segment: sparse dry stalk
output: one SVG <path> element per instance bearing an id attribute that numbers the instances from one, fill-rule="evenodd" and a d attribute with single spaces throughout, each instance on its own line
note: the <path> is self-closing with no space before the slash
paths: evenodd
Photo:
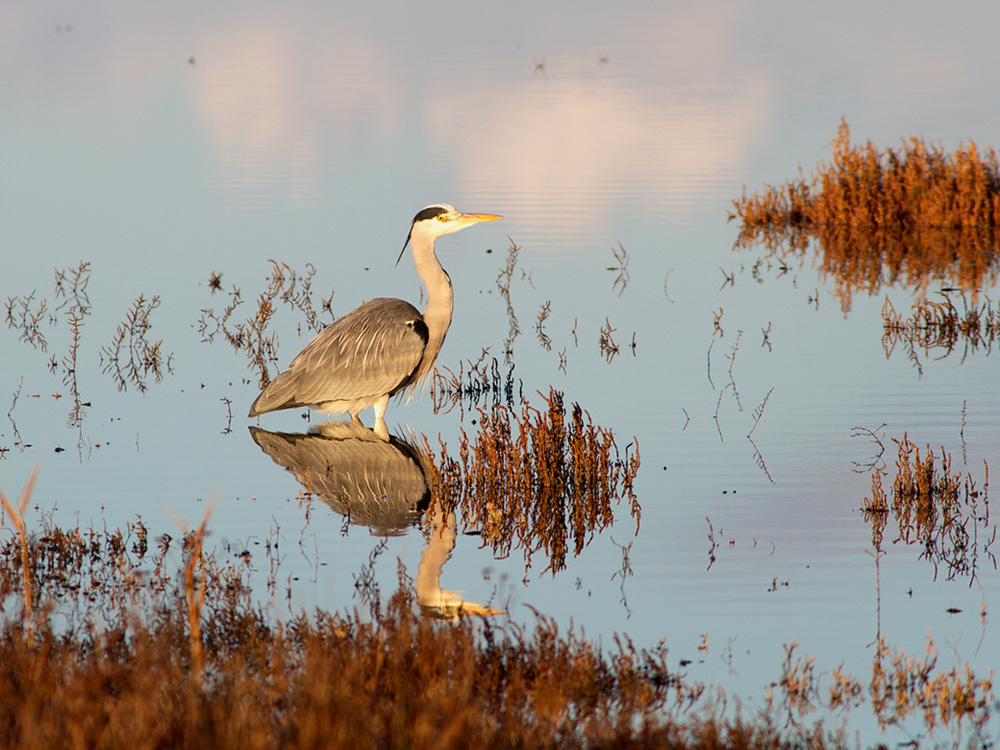
<path id="1" fill-rule="evenodd" d="M 187 556 L 184 567 L 184 589 L 188 629 L 188 641 L 191 673 L 195 684 L 201 684 L 204 672 L 204 658 L 202 632 L 202 612 L 204 605 L 208 580 L 203 551 L 204 540 L 208 521 L 214 509 L 214 503 L 208 503 L 199 527 L 193 531 L 188 531 L 185 523 L 165 508 L 167 512 L 184 533 L 183 548 Z"/>
<path id="2" fill-rule="evenodd" d="M 498 274 L 496 281 L 497 288 L 506 305 L 509 325 L 507 337 L 504 342 L 504 350 L 505 364 L 510 364 L 513 351 L 513 343 L 520 334 L 519 325 L 510 297 L 510 286 L 513 274 L 516 268 L 519 250 L 520 249 L 512 239 L 508 237 L 510 244 L 504 268 Z"/>
<path id="3" fill-rule="evenodd" d="M 202 567 L 202 536 L 196 531 L 192 540 L 192 545 L 185 567 L 185 588 L 189 629 L 190 656 L 192 673 L 196 682 L 201 682 L 203 671 L 203 651 L 201 629 L 201 613 L 204 601 L 205 587 L 204 575 L 196 576 L 196 568 Z"/>
<path id="4" fill-rule="evenodd" d="M 495 406 L 504 404 L 509 408 L 513 408 L 515 393 L 513 373 L 514 364 L 506 365 L 506 373 L 501 375 L 500 366 L 496 358 L 489 356 L 489 348 L 484 348 L 478 360 L 467 360 L 459 365 L 458 374 L 443 366 L 435 369 L 430 390 L 435 413 L 448 413 L 458 405 L 463 415 L 466 408 L 478 407 L 484 402 Z"/>
<path id="5" fill-rule="evenodd" d="M 259 294 L 255 314 L 242 322 L 230 326 L 230 320 L 235 311 L 243 302 L 240 288 L 232 287 L 231 300 L 219 317 L 212 308 L 202 309 L 197 328 L 204 342 L 212 342 L 220 330 L 229 344 L 247 356 L 249 368 L 257 372 L 260 388 L 265 388 L 270 381 L 268 366 L 277 360 L 278 338 L 275 332 L 267 332 L 276 312 L 275 301 L 283 302 L 303 315 L 307 327 L 316 333 L 324 327 L 312 302 L 312 281 L 317 269 L 311 264 L 307 264 L 304 272 L 296 272 L 287 263 L 271 260 L 271 273 L 264 291 Z M 332 306 L 333 290 L 321 303 L 321 311 L 333 317 Z"/>
<path id="6" fill-rule="evenodd" d="M 0 502 L 14 525 L 19 538 L 22 575 L 22 592 L 24 611 L 24 617 L 25 637 L 28 648 L 33 648 L 35 624 L 34 619 L 34 591 L 31 559 L 29 553 L 29 543 L 26 523 L 24 516 L 37 477 L 38 469 L 36 465 L 18 497 L 16 505 L 10 502 L 4 493 L 0 489 Z"/>
<path id="7" fill-rule="evenodd" d="M 271 299 L 267 293 L 262 293 L 258 299 L 258 307 L 256 316 L 244 325 L 236 327 L 241 331 L 241 339 L 250 359 L 251 365 L 259 371 L 259 386 L 262 390 L 269 384 L 270 380 L 268 369 L 269 362 L 276 359 L 277 349 L 277 334 L 273 333 L 269 336 L 264 335 L 275 312 Z"/>
<path id="8" fill-rule="evenodd" d="M 882 476 L 880 471 L 875 470 L 871 476 L 872 497 L 864 500 L 862 504 L 862 511 L 865 521 L 871 524 L 872 532 L 872 546 L 877 551 L 881 551 L 884 529 L 887 522 L 889 509 L 887 496 L 882 486 Z"/>
<path id="9" fill-rule="evenodd" d="M 19 330 L 19 338 L 44 352 L 47 352 L 47 342 L 41 327 L 42 322 L 47 318 L 48 304 L 46 299 L 39 300 L 37 309 L 31 310 L 37 292 L 33 291 L 28 295 L 17 297 L 9 297 L 6 302 L 6 320 L 8 328 L 15 328 Z"/>
<path id="10" fill-rule="evenodd" d="M 126 390 L 130 382 L 142 393 L 148 389 L 146 377 L 152 373 L 157 383 L 161 381 L 163 360 L 160 351 L 162 341 L 149 342 L 147 334 L 151 327 L 150 315 L 160 304 L 159 296 L 155 295 L 147 301 L 141 293 L 130 307 L 123 322 L 117 328 L 110 345 L 102 347 L 100 359 L 103 373 L 111 373 L 119 391 Z M 170 371 L 172 354 L 166 358 L 166 368 Z"/>

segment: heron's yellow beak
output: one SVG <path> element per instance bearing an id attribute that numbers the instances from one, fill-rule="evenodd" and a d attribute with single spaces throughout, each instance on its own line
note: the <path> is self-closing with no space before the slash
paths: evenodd
<path id="1" fill-rule="evenodd" d="M 456 217 L 462 224 L 467 225 L 487 221 L 492 221 L 502 219 L 502 215 L 489 214 L 485 213 L 461 213 Z"/>

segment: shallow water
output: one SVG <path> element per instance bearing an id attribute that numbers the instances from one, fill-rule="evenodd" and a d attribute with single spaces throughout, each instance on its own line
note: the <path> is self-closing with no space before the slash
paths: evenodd
<path id="1" fill-rule="evenodd" d="M 438 364 L 455 370 L 487 347 L 500 359 L 510 323 L 497 283 L 511 239 L 520 248 L 509 294 L 522 333 L 513 343 L 514 374 L 533 406 L 552 385 L 615 435 L 621 449 L 635 439 L 643 459 L 635 488 L 643 513 L 638 533 L 623 504 L 618 522 L 552 577 L 519 555 L 495 560 L 475 536 L 459 535 L 440 585 L 501 606 L 519 623 L 533 620 L 528 604 L 605 641 L 625 631 L 641 646 L 664 641 L 689 674 L 759 707 L 793 640 L 826 671 L 839 664 L 866 680 L 876 637 L 917 654 L 932 630 L 944 669 L 967 659 L 979 675 L 1000 664 L 1000 642 L 988 615 L 1000 601 L 1000 581 L 989 554 L 981 554 L 978 578 L 948 576 L 888 536 L 878 570 L 861 511 L 878 447 L 858 426 L 880 436 L 891 481 L 898 438 L 944 450 L 981 484 L 1000 447 L 1000 407 L 992 353 L 922 355 L 922 374 L 899 348 L 886 357 L 880 312 L 886 295 L 901 313 L 915 301 L 911 290 L 887 286 L 875 297 L 856 294 L 847 313 L 809 257 L 781 274 L 774 259 L 753 271 L 764 251 L 733 251 L 738 226 L 725 220 L 733 199 L 825 160 L 842 115 L 855 138 L 889 146 L 915 134 L 950 148 L 965 140 L 997 145 L 996 48 L 988 39 L 999 11 L 983 3 L 973 23 L 917 5 L 902 20 L 894 10 L 729 5 L 719 9 L 522 4 L 480 15 L 463 6 L 333 8 L 305 2 L 278 11 L 265 5 L 162 9 L 131 3 L 101 9 L 8 2 L 0 12 L 0 150 L 5 168 L 0 184 L 0 298 L 48 299 L 45 352 L 0 329 L 0 487 L 12 496 L 40 460 L 33 519 L 116 527 L 140 515 L 154 531 L 176 533 L 171 512 L 195 526 L 211 499 L 213 540 L 251 549 L 280 533 L 292 609 L 356 607 L 355 578 L 381 539 L 317 503 L 305 514 L 295 479 L 263 455 L 246 430 L 257 377 L 223 341 L 204 343 L 197 327 L 204 308 L 221 312 L 233 287 L 242 289 L 245 319 L 277 259 L 300 272 L 314 264 L 314 302 L 331 293 L 338 316 L 375 295 L 422 301 L 419 282 L 407 260 L 393 267 L 413 213 L 437 200 L 507 218 L 439 241 L 438 252 L 455 286 L 455 319 Z M 173 356 L 161 382 L 119 391 L 100 357 L 138 295 L 159 298 L 147 337 Z M 75 375 L 85 416 L 76 426 L 63 364 L 73 339 L 52 273 L 91 263 Z M 390 430 L 456 445 L 476 414 L 435 413 L 427 395 L 388 410 Z M 374 567 L 385 590 L 395 585 L 397 557 L 414 576 L 425 543 L 419 533 L 392 537 Z M 274 320 L 282 367 L 308 339 L 298 314 L 285 307 Z M 303 433 L 309 421 L 289 411 L 260 419 L 266 430 Z M 866 743 L 881 736 L 865 705 L 846 718 Z M 608 363 L 597 342 L 605 324 L 621 351 Z M 917 721 L 886 733 L 892 743 L 926 731 Z M 627 285 L 611 269 L 619 242 L 627 252 Z M 548 301 L 549 350 L 539 342 L 536 320 Z M 222 293 L 208 289 L 211 273 L 222 273 Z"/>

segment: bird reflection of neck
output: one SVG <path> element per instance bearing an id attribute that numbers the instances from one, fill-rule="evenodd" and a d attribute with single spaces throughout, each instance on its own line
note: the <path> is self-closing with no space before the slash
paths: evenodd
<path id="1" fill-rule="evenodd" d="M 431 523 L 431 533 L 427 545 L 422 553 L 415 582 L 417 602 L 429 615 L 445 619 L 457 619 L 461 616 L 475 615 L 482 616 L 502 614 L 502 612 L 474 602 L 465 601 L 460 592 L 445 590 L 440 587 L 440 576 L 444 565 L 448 560 L 454 547 L 457 534 L 456 518 L 453 512 L 444 513 L 439 502 L 432 502 L 431 507 L 426 510 Z"/>

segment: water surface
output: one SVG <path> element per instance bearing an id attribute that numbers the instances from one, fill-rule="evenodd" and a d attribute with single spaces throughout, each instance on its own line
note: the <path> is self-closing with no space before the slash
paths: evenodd
<path id="1" fill-rule="evenodd" d="M 197 331 L 204 308 L 220 312 L 236 286 L 251 309 L 276 259 L 301 273 L 313 263 L 315 301 L 330 295 L 337 316 L 378 295 L 421 301 L 420 284 L 408 261 L 393 265 L 415 211 L 434 201 L 507 216 L 439 242 L 439 254 L 454 283 L 457 312 L 439 363 L 454 370 L 486 348 L 500 359 L 511 321 L 496 283 L 512 240 L 520 248 L 509 296 L 522 333 L 511 346 L 515 375 L 533 406 L 554 386 L 642 456 L 636 488 L 643 515 L 638 532 L 626 513 L 555 576 L 519 556 L 496 560 L 475 536 L 459 535 L 440 584 L 477 602 L 496 601 L 517 622 L 532 622 L 530 605 L 603 641 L 625 631 L 641 646 L 665 642 L 692 679 L 720 686 L 756 707 L 780 672 L 783 645 L 795 641 L 827 671 L 841 662 L 860 680 L 869 675 L 875 637 L 918 653 L 929 629 L 942 647 L 941 668 L 966 660 L 983 675 L 1000 660 L 988 612 L 1000 601 L 996 565 L 983 553 L 978 576 L 949 579 L 910 548 L 887 540 L 877 571 L 870 532 L 859 510 L 870 489 L 873 460 L 893 473 L 898 438 L 950 452 L 954 470 L 981 480 L 1000 449 L 1000 417 L 992 352 L 922 358 L 922 373 L 899 350 L 886 357 L 880 312 L 886 296 L 900 312 L 916 302 L 910 290 L 889 286 L 873 297 L 856 293 L 848 313 L 809 255 L 782 272 L 763 250 L 734 252 L 737 226 L 726 222 L 732 198 L 815 168 L 845 116 L 856 140 L 892 145 L 915 134 L 950 148 L 962 141 L 998 144 L 996 88 L 996 7 L 943 15 L 930 2 L 899 9 L 733 4 L 708 8 L 523 3 L 487 12 L 448 2 L 422 7 L 225 4 L 209 9 L 122 3 L 99 8 L 14 2 L 0 10 L 0 150 L 5 168 L 0 184 L 0 297 L 48 299 L 47 352 L 0 330 L 0 487 L 13 495 L 40 460 L 35 519 L 113 527 L 140 515 L 156 532 L 176 531 L 167 509 L 195 524 L 213 498 L 212 541 L 250 549 L 277 534 L 282 541 L 293 609 L 356 607 L 355 577 L 381 539 L 317 503 L 307 515 L 297 499 L 301 486 L 253 443 L 244 415 L 258 388 L 244 357 Z M 148 337 L 173 356 L 161 382 L 119 390 L 100 359 L 138 295 L 158 298 Z M 88 262 L 90 311 L 81 325 L 76 374 L 84 418 L 75 422 L 63 365 L 73 339 L 52 274 Z M 435 413 L 428 396 L 389 408 L 389 427 L 455 445 L 476 414 Z M 395 585 L 397 558 L 415 572 L 425 546 L 419 533 L 393 536 L 374 567 L 385 590 Z M 274 321 L 282 367 L 309 338 L 299 315 L 284 307 Z M 295 412 L 260 419 L 267 431 L 304 432 L 310 422 Z M 864 706 L 847 717 L 866 743 L 881 735 Z M 621 350 L 609 362 L 597 343 L 605 325 Z M 627 285 L 616 284 L 614 248 L 627 250 Z M 546 302 L 548 346 L 541 345 L 535 323 Z M 854 428 L 875 431 L 887 449 L 879 459 L 877 444 Z M 221 273 L 221 293 L 208 289 L 210 274 Z"/>

